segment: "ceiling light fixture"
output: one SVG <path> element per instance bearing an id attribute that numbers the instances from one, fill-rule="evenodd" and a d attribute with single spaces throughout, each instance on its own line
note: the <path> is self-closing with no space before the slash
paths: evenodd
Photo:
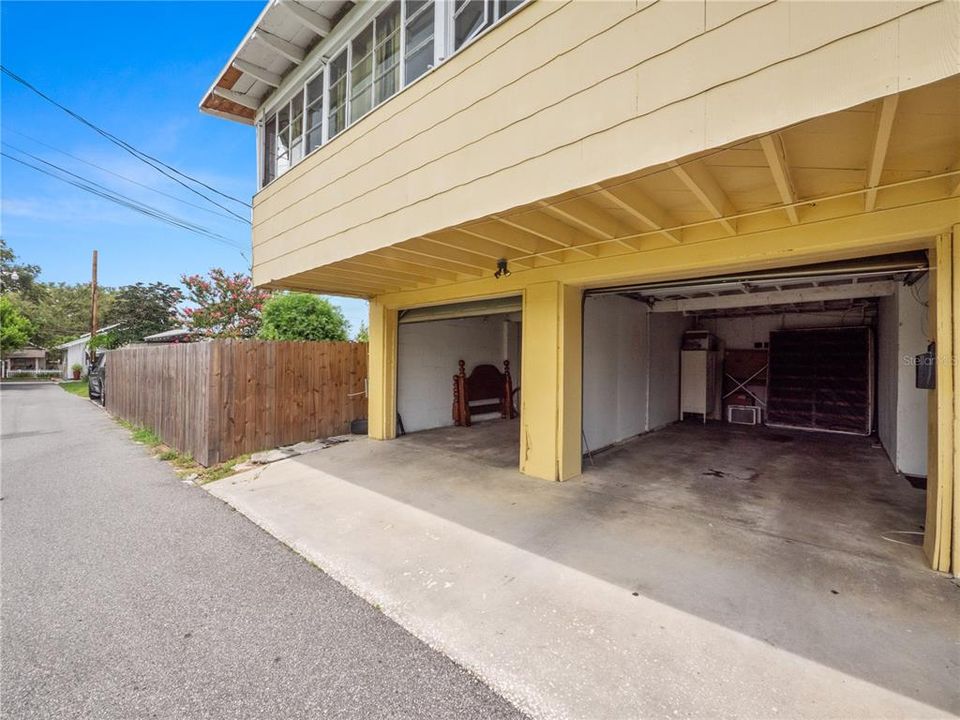
<path id="1" fill-rule="evenodd" d="M 497 269 L 494 274 L 494 278 L 498 279 L 502 277 L 509 277 L 511 273 L 508 268 L 508 262 L 506 258 L 502 258 L 497 261 Z"/>

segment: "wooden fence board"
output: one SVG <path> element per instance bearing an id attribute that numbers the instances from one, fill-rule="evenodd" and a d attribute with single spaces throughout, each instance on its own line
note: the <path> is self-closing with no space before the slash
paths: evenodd
<path id="1" fill-rule="evenodd" d="M 278 342 L 254 340 L 220 340 L 198 343 L 124 348 L 110 353 L 107 370 L 106 405 L 108 412 L 135 424 L 150 428 L 167 444 L 178 451 L 191 454 L 199 463 L 208 466 L 245 453 L 348 432 L 350 421 L 367 416 L 367 400 L 362 395 L 352 398 L 348 394 L 361 391 L 367 374 L 367 345 L 363 343 L 333 342 Z"/>

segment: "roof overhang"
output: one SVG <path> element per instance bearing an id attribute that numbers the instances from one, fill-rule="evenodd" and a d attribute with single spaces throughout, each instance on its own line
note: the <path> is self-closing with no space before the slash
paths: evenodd
<path id="1" fill-rule="evenodd" d="M 751 248 L 774 232 L 803 231 L 814 237 L 831 227 L 928 207 L 928 220 L 939 206 L 949 215 L 960 200 L 960 75 L 956 76 L 803 121 L 763 135 L 753 136 L 530 203 L 502 210 L 360 253 L 345 244 L 342 256 L 287 275 L 263 275 L 256 281 L 263 286 L 350 296 L 372 297 L 492 278 L 500 259 L 506 259 L 515 277 L 557 273 L 568 264 L 664 253 L 678 247 L 708 247 L 706 243 L 744 237 L 743 248 Z M 929 226 L 917 225 L 915 237 L 923 237 Z"/>
<path id="2" fill-rule="evenodd" d="M 337 24 L 355 4 L 349 0 L 268 0 L 266 5 L 200 102 L 201 112 L 252 125 L 258 109 L 281 83 L 284 77 L 301 64 L 314 46 L 330 33 Z"/>
<path id="3" fill-rule="evenodd" d="M 55 349 L 66 349 L 73 346 L 88 343 L 90 339 L 90 333 L 85 333 L 85 334 L 63 344 L 57 345 Z M 98 334 L 101 334 L 122 326 L 122 323 L 115 323 L 98 329 Z"/>

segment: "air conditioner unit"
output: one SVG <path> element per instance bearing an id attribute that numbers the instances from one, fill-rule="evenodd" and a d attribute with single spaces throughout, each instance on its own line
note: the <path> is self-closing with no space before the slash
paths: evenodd
<path id="1" fill-rule="evenodd" d="M 727 421 L 732 424 L 752 425 L 756 425 L 760 423 L 760 414 L 761 410 L 758 406 L 729 405 L 727 409 Z"/>

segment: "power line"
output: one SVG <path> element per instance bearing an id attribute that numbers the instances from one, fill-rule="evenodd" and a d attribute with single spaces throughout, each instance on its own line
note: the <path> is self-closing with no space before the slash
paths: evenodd
<path id="1" fill-rule="evenodd" d="M 136 148 L 125 141 L 100 127 L 89 120 L 58 102 L 3 65 L 0 65 L 0 71 L 64 112 L 96 132 L 100 135 L 162 174 L 202 198 L 240 219 L 246 219 L 223 204 L 218 202 L 181 180 L 177 175 L 208 189 L 216 194 L 250 208 L 250 204 L 233 196 L 226 194 L 199 180 Z"/>
<path id="2" fill-rule="evenodd" d="M 42 146 L 108 174 L 112 175 L 125 181 L 181 203 L 190 207 L 230 220 L 250 224 L 249 220 L 226 214 L 210 208 L 202 206 L 133 179 L 63 150 L 27 134 L 12 128 L 6 128 L 4 132 L 11 132 Z"/>
<path id="3" fill-rule="evenodd" d="M 28 153 L 24 154 L 58 171 L 74 178 L 64 177 L 44 168 L 0 150 L 0 155 L 20 164 L 121 206 L 157 220 L 218 242 L 237 250 L 245 257 L 241 246 L 229 238 L 197 224 L 146 204 L 124 195 Z"/>
<path id="4" fill-rule="evenodd" d="M 161 221 L 203 236 L 239 250 L 243 247 L 231 239 L 205 227 L 129 197 L 36 156 L 15 148 L 11 148 L 47 166 L 76 179 L 72 180 L 13 156 L 6 152 L 0 151 L 0 155 L 41 173 L 57 179 L 127 208 Z"/>

